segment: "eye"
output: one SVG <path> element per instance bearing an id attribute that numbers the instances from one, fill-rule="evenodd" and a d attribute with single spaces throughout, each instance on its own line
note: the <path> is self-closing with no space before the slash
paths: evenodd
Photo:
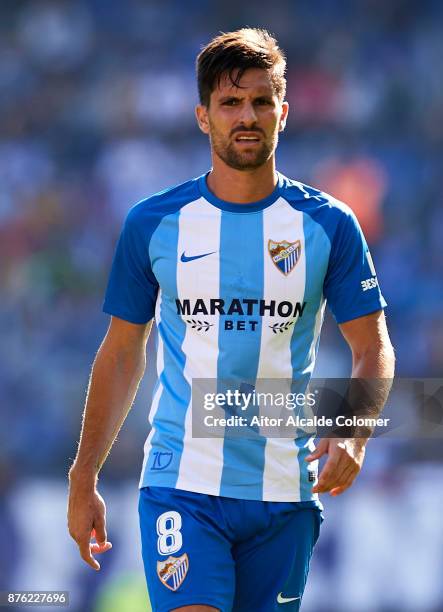
<path id="1" fill-rule="evenodd" d="M 273 101 L 271 99 L 262 97 L 261 98 L 257 98 L 255 101 L 255 104 L 260 106 L 265 105 L 273 105 Z"/>
<path id="2" fill-rule="evenodd" d="M 231 98 L 224 100 L 222 103 L 222 105 L 227 106 L 234 106 L 238 104 L 239 102 L 240 101 L 236 98 Z"/>

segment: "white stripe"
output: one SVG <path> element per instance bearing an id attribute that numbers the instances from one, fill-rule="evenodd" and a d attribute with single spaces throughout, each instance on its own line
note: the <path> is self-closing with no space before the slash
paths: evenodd
<path id="1" fill-rule="evenodd" d="M 150 451 L 152 447 L 151 441 L 154 434 L 154 429 L 152 428 L 152 424 L 158 409 L 162 392 L 163 392 L 163 386 L 160 382 L 152 400 L 151 407 L 148 418 L 151 428 L 144 445 L 144 457 L 139 486 L 143 486 L 143 481 Z M 155 320 L 153 324 L 155 324 L 157 328 L 158 348 L 157 352 L 156 367 L 158 380 L 164 368 L 164 348 L 161 336 L 158 332 L 158 327 L 161 321 L 160 311 L 161 310 L 162 293 L 160 289 L 157 296 L 155 311 Z"/>
<path id="2" fill-rule="evenodd" d="M 263 212 L 264 227 L 264 300 L 303 302 L 305 287 L 305 256 L 303 226 L 303 213 L 293 209 L 285 200 L 281 199 Z M 263 481 L 263 499 L 267 501 L 300 501 L 300 474 L 297 456 L 299 451 L 292 438 L 268 438 L 266 442 Z M 257 378 L 279 378 L 292 379 L 292 371 L 290 342 L 296 323 L 283 333 L 273 334 L 268 324 L 281 320 L 265 315 L 262 320 L 262 331 L 260 357 Z M 295 268 L 286 276 L 277 271 L 270 258 L 267 245 L 269 239 L 277 241 L 284 239 L 293 242 L 300 239 L 302 247 L 301 256 Z M 287 389 L 278 388 L 282 392 L 290 392 L 290 381 Z M 289 317 L 281 321 L 291 321 Z M 264 414 L 262 405 L 259 411 Z M 289 236 L 287 228 L 291 228 Z M 285 409 L 285 415 L 290 412 Z"/>
<path id="3" fill-rule="evenodd" d="M 180 577 L 181 581 L 183 580 L 187 570 L 187 565 L 184 561 L 180 567 L 180 573 L 181 571 Z"/>
<path id="4" fill-rule="evenodd" d="M 370 253 L 367 249 L 365 254 L 372 276 L 376 276 L 376 272 L 374 264 Z"/>
<path id="5" fill-rule="evenodd" d="M 177 272 L 177 290 L 179 299 L 190 299 L 194 304 L 196 295 L 209 304 L 209 299 L 219 297 L 219 258 L 221 211 L 204 200 L 200 199 L 185 206 L 181 210 L 179 220 L 178 258 L 185 252 L 187 256 L 209 253 L 213 254 L 184 263 L 178 259 Z M 219 491 L 223 466 L 223 438 L 192 438 L 192 432 L 192 400 L 185 417 L 185 434 L 178 478 L 176 488 L 216 495 Z M 214 379 L 210 391 L 216 393 L 216 387 L 218 352 L 218 316 L 199 314 L 192 318 L 212 324 L 208 331 L 194 329 L 187 323 L 182 349 L 186 356 L 184 375 L 190 386 L 194 378 Z M 186 315 L 181 315 L 184 320 L 189 319 Z M 203 415 L 202 406 L 199 413 Z"/>

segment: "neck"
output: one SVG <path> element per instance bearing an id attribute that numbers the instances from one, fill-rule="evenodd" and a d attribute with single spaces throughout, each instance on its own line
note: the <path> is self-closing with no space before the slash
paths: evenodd
<path id="1" fill-rule="evenodd" d="M 207 178 L 207 183 L 208 187 L 213 194 L 221 199 L 232 203 L 245 204 L 258 201 L 265 198 L 270 195 L 275 188 L 278 180 L 275 168 L 275 159 L 273 155 L 262 167 L 251 170 L 239 171 L 228 166 L 214 154 L 213 159 L 213 167 Z"/>

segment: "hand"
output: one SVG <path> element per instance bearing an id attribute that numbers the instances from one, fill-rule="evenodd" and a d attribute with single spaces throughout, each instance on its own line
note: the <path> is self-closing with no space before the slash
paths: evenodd
<path id="1" fill-rule="evenodd" d="M 306 457 L 306 461 L 311 462 L 318 459 L 325 454 L 328 454 L 328 458 L 319 476 L 317 484 L 312 489 L 313 493 L 324 493 L 329 491 L 332 496 L 336 496 L 342 493 L 352 485 L 362 466 L 365 454 L 366 439 L 355 438 L 355 439 L 338 438 L 328 439 L 323 437 L 320 441 L 315 451 Z"/>
<path id="2" fill-rule="evenodd" d="M 100 565 L 92 555 L 106 552 L 112 548 L 111 542 L 107 541 L 106 524 L 106 508 L 104 500 L 97 491 L 95 486 L 87 487 L 83 484 L 71 480 L 70 486 L 68 508 L 68 527 L 70 535 L 78 544 L 81 558 L 95 570 L 100 570 Z M 94 537 L 97 542 L 90 542 Z"/>

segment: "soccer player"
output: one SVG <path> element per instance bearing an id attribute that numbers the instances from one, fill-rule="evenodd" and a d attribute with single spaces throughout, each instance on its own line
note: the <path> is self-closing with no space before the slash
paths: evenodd
<path id="1" fill-rule="evenodd" d="M 289 379 L 305 390 L 313 370 L 326 301 L 353 353 L 352 377 L 392 379 L 394 359 L 383 312 L 385 305 L 366 243 L 352 210 L 329 195 L 276 172 L 275 155 L 279 132 L 284 130 L 289 108 L 285 96 L 285 56 L 267 31 L 249 28 L 216 36 L 198 55 L 197 72 L 200 103 L 196 109 L 197 125 L 209 136 L 213 168 L 206 174 L 141 201 L 130 210 L 118 243 L 103 308 L 112 319 L 93 366 L 77 457 L 70 471 L 69 528 L 83 558 L 94 569 L 101 568 L 93 554 L 108 551 L 104 502 L 97 490 L 97 477 L 133 401 L 145 367 L 145 346 L 153 318 L 157 331 L 157 384 L 154 392 L 140 484 L 139 511 L 144 565 L 153 610 L 264 612 L 299 609 L 322 518 L 318 493 L 342 494 L 351 485 L 363 463 L 367 438 L 322 438 L 316 450 L 311 434 L 288 438 L 219 436 L 192 437 L 192 416 L 204 410 L 193 403 L 193 380 L 214 379 L 218 390 L 229 380 L 239 389 L 262 379 Z M 322 455 L 329 456 L 318 477 L 317 462 Z"/>

